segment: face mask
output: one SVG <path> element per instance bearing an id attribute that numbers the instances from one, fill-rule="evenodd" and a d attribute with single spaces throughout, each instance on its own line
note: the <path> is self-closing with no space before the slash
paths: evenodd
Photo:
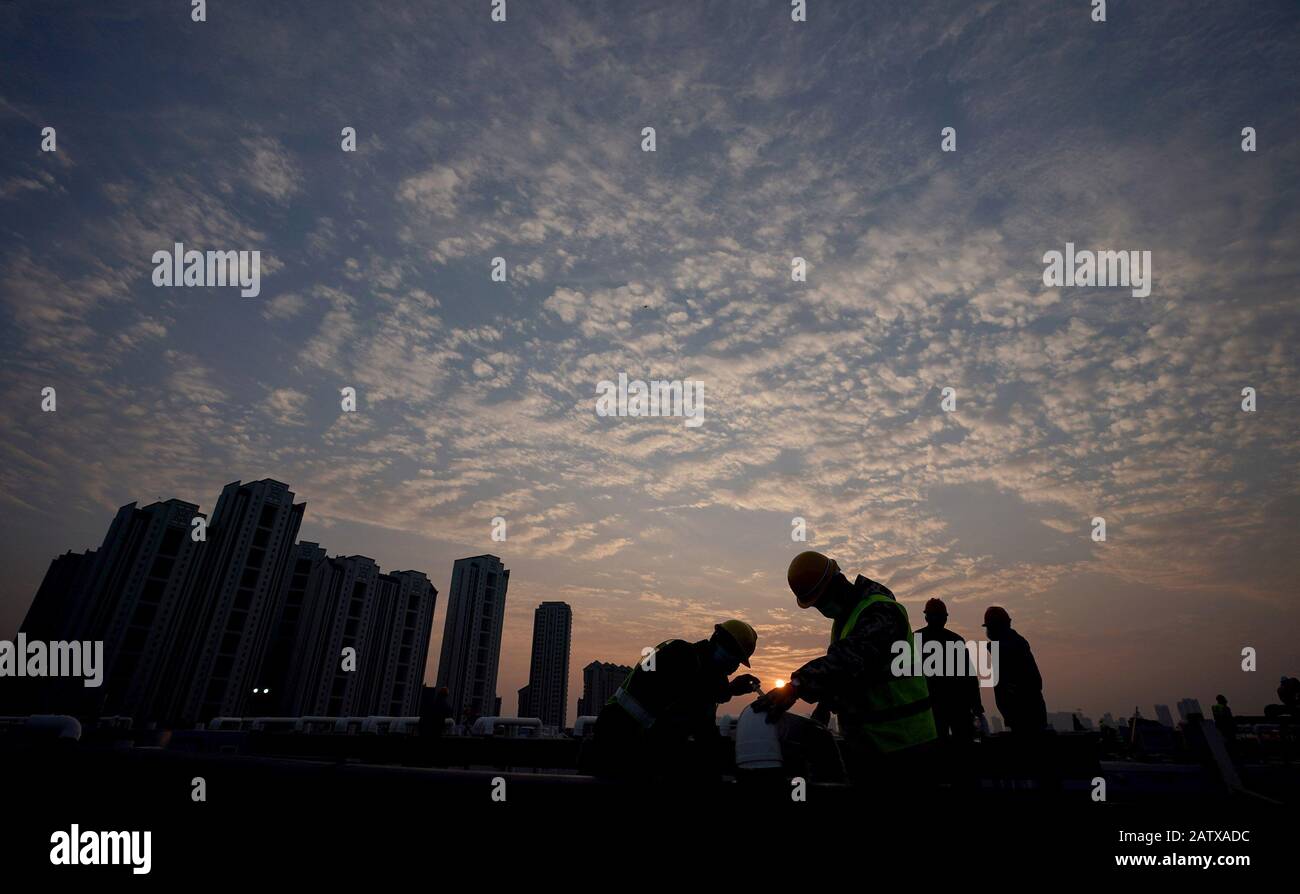
<path id="1" fill-rule="evenodd" d="M 835 594 L 827 593 L 813 606 L 825 617 L 831 619 L 836 619 L 839 604 L 839 600 Z"/>

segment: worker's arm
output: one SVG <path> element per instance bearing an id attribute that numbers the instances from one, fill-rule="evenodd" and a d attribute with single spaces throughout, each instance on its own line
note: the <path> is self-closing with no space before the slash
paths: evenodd
<path id="1" fill-rule="evenodd" d="M 1005 637 L 998 641 L 999 655 L 997 691 L 1005 697 L 1013 695 L 1022 690 L 1024 685 L 1024 654 L 1017 641 L 1009 637 Z"/>
<path id="2" fill-rule="evenodd" d="M 976 675 L 977 663 L 972 660 L 966 642 L 962 640 L 963 648 L 961 655 L 962 667 L 960 671 L 962 675 L 960 683 L 970 709 L 973 714 L 980 714 L 984 711 L 981 698 L 979 680 Z"/>
<path id="3" fill-rule="evenodd" d="M 1031 649 L 1026 644 L 1025 653 L 1025 658 L 1027 665 L 1027 677 L 1028 683 L 1036 692 L 1041 692 L 1043 687 L 1042 677 L 1032 653 Z"/>
<path id="4" fill-rule="evenodd" d="M 759 691 L 761 687 L 761 681 L 751 674 L 741 674 L 727 682 L 724 678 L 725 688 L 725 697 L 719 700 L 719 704 L 728 701 L 733 697 Z"/>
<path id="5" fill-rule="evenodd" d="M 712 698 L 715 705 L 724 703 L 730 700 L 732 695 L 730 683 L 726 676 L 719 674 L 717 678 Z"/>
<path id="6" fill-rule="evenodd" d="M 885 603 L 876 603 L 861 614 L 849 636 L 835 642 L 828 648 L 826 655 L 809 662 L 791 675 L 798 697 L 814 703 L 862 685 L 890 679 L 894 643 L 907 639 L 908 631 L 898 608 Z"/>
<path id="7" fill-rule="evenodd" d="M 1006 692 L 1017 697 L 1042 690 L 1042 678 L 1028 644 L 1023 638 L 1006 638 L 999 642 L 999 659 L 1000 667 L 999 680 Z"/>

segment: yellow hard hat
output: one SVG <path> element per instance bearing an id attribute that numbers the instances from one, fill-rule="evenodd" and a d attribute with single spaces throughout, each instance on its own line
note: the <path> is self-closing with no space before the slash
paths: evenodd
<path id="1" fill-rule="evenodd" d="M 834 577 L 839 571 L 839 565 L 827 556 L 814 551 L 805 551 L 794 557 L 789 566 L 787 576 L 789 586 L 795 595 L 800 608 L 812 607 L 826 591 Z"/>
<path id="2" fill-rule="evenodd" d="M 725 631 L 739 648 L 741 653 L 738 657 L 747 668 L 751 665 L 749 659 L 756 649 L 757 635 L 753 627 L 744 621 L 732 619 L 723 622 L 715 626 L 715 631 Z"/>

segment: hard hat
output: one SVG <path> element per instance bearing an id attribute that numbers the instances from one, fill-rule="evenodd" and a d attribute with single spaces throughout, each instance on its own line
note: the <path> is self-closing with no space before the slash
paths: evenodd
<path id="1" fill-rule="evenodd" d="M 838 564 L 827 556 L 814 551 L 806 551 L 797 555 L 790 563 L 787 576 L 789 586 L 796 596 L 799 607 L 806 608 L 813 606 L 822 596 L 839 570 Z"/>
<path id="2" fill-rule="evenodd" d="M 715 625 L 715 632 L 725 632 L 740 650 L 737 656 L 746 667 L 750 666 L 749 659 L 756 649 L 757 635 L 753 627 L 744 621 L 732 619 Z"/>
<path id="3" fill-rule="evenodd" d="M 933 613 L 946 615 L 948 614 L 946 606 L 942 600 L 938 598 L 931 598 L 925 604 L 923 610 L 923 614 L 928 615 Z"/>
<path id="4" fill-rule="evenodd" d="M 1000 623 L 1005 626 L 1009 626 L 1011 622 L 1011 618 L 1006 610 L 999 606 L 991 606 L 985 611 L 983 626 L 988 627 L 991 622 Z"/>

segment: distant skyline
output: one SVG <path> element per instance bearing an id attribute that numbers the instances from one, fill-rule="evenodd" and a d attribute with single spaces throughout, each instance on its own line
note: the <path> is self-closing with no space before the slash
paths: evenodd
<path id="1" fill-rule="evenodd" d="M 568 707 L 569 725 L 580 716 L 578 703 L 584 693 L 583 669 L 590 663 L 597 662 L 616 664 L 620 663 L 595 655 L 584 658 L 576 655 L 571 656 L 568 669 L 568 695 L 566 702 Z M 446 620 L 446 609 L 441 609 L 441 614 L 435 614 L 432 624 L 428 664 L 424 675 L 426 685 L 434 686 L 439 666 L 439 658 Z M 528 683 L 536 648 L 537 620 L 547 606 L 563 605 L 571 613 L 571 607 L 562 603 L 544 602 L 534 608 L 532 613 L 530 639 L 533 644 L 528 650 L 522 671 L 524 683 Z M 1118 712 L 1100 711 L 1094 715 L 1091 711 L 1074 708 L 1069 709 L 1056 707 L 1049 702 L 1048 707 L 1049 713 L 1077 713 L 1081 710 L 1095 725 L 1105 713 L 1115 713 L 1116 717 L 1125 718 L 1132 716 L 1132 711 L 1125 709 Z M 336 550 L 321 546 L 325 554 L 332 558 L 363 559 L 374 558 L 345 550 Z M 728 713 L 737 714 L 749 698 L 738 698 L 719 707 L 719 715 Z M 501 667 L 518 665 L 520 657 L 503 650 L 501 657 Z M 1154 707 L 1153 715 L 1164 722 L 1160 710 L 1163 706 L 1168 714 L 1168 705 L 1157 702 L 1147 707 Z M 496 696 L 504 688 L 508 695 L 512 692 L 518 694 L 519 689 L 509 689 L 510 684 L 498 680 Z M 998 715 L 990 693 L 984 701 L 989 715 Z M 1181 715 L 1190 697 L 1169 700 L 1176 703 Z M 459 557 L 456 562 L 468 562 L 473 559 L 491 558 L 490 553 L 478 556 Z M 510 612 L 507 597 L 507 619 L 513 614 L 518 622 L 523 623 L 520 611 Z M 1254 707 L 1234 708 L 1238 714 L 1258 712 Z M 502 634 L 503 643 L 511 639 L 509 635 L 509 620 Z M 436 576 L 436 572 L 419 569 L 412 569 L 417 572 L 428 574 L 431 579 Z M 450 584 L 445 591 L 439 588 L 439 592 L 447 592 L 449 596 L 442 604 L 450 606 Z M 503 713 L 513 714 L 505 708 L 510 704 L 502 695 Z M 795 709 L 808 714 L 808 706 L 801 703 Z M 205 510 L 200 506 L 200 514 L 211 516 L 211 509 Z M 769 688 L 774 678 L 764 679 L 764 687 Z M 181 500 L 182 504 L 193 505 L 182 498 L 168 498 L 172 500 Z M 98 541 L 86 549 L 97 549 L 101 545 Z M 2 634 L 0 638 L 12 638 L 12 634 Z M 1193 696 L 1190 701 L 1199 703 L 1200 698 Z M 638 656 L 632 656 L 628 662 L 633 664 Z M 299 542 L 312 546 L 311 542 L 304 539 Z M 1265 703 L 1277 700 L 1274 698 L 1266 698 Z M 1137 708 L 1140 713 L 1143 706 L 1139 704 Z M 986 694 L 985 690 L 981 690 L 981 696 Z M 1207 703 L 1214 701 L 1212 695 Z M 515 586 L 519 585 L 516 577 Z"/>
<path id="2" fill-rule="evenodd" d="M 810 3 L 807 23 L 791 23 L 788 2 L 514 3 L 498 26 L 483 2 L 277 5 L 211 4 L 205 24 L 171 1 L 100 5 L 57 1 L 0 4 L 0 156 L 0 563 L 0 638 L 13 635 L 54 556 L 97 546 L 119 505 L 178 497 L 209 511 L 226 482 L 270 477 L 288 483 L 308 506 L 298 538 L 390 568 L 420 569 L 447 595 L 455 559 L 493 553 L 511 570 L 497 689 L 508 711 L 528 676 L 532 612 L 543 601 L 573 606 L 570 719 L 589 660 L 628 664 L 664 638 L 702 639 L 725 617 L 748 619 L 760 634 L 753 670 L 768 686 L 826 648 L 830 622 L 796 607 L 783 579 L 789 558 L 809 547 L 892 587 L 918 624 L 927 597 L 947 600 L 953 630 L 977 639 L 985 606 L 1003 604 L 1036 653 L 1049 709 L 1090 713 L 1225 694 L 1240 714 L 1274 700 L 1278 676 L 1300 674 L 1300 202 L 1300 10 L 1294 2 L 1111 4 L 1107 23 L 1092 23 L 1087 2 Z M 179 242 L 198 250 L 260 251 L 260 289 L 154 287 L 152 255 Z M 1043 285 L 1044 255 L 1066 247 L 1151 252 L 1152 291 Z M 621 376 L 702 382 L 704 420 L 597 416 L 598 384 Z M 449 598 L 439 599 L 425 680 L 433 680 Z M 41 152 L 43 127 L 57 129 L 57 152 Z M 1257 389 L 1257 412 L 1242 412 L 1242 387 Z M 357 412 L 341 411 L 342 388 L 356 388 Z M 57 412 L 40 411 L 45 387 L 57 389 Z M 1090 539 L 1094 516 L 1106 518 L 1107 542 Z M 807 259 L 807 282 L 791 281 L 794 257 Z M 356 128 L 356 152 L 341 151 L 342 128 Z M 1258 671 L 1240 670 L 1245 647 L 1257 650 Z M 1257 151 L 1241 151 L 1245 126 L 1258 131 Z M 956 152 L 941 152 L 943 128 L 955 128 Z M 643 127 L 655 127 L 656 152 L 643 152 Z"/>

